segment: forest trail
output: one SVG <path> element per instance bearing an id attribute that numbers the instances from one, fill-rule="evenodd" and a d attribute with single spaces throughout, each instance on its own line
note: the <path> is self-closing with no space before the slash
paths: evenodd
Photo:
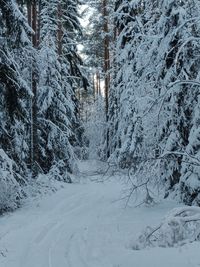
<path id="1" fill-rule="evenodd" d="M 105 182 L 89 181 L 88 176 L 92 177 L 100 166 L 95 161 L 92 161 L 81 164 L 81 171 L 83 178 L 80 184 L 66 184 L 64 188 L 54 194 L 45 197 L 23 207 L 12 214 L 8 214 L 0 218 L 0 267 L 134 267 L 176 267 L 186 267 L 200 266 L 200 260 L 197 252 L 199 248 L 199 244 L 195 243 L 190 246 L 179 248 L 168 249 L 158 248 L 141 251 L 135 251 L 130 248 L 130 241 L 148 224 L 156 223 L 168 210 L 174 207 L 172 203 L 159 204 L 154 208 L 141 207 L 136 209 L 134 208 L 128 208 L 124 209 L 124 205 L 123 201 L 118 201 L 121 194 L 121 183 L 117 178 L 113 177 Z M 102 165 L 101 168 L 107 168 Z"/>

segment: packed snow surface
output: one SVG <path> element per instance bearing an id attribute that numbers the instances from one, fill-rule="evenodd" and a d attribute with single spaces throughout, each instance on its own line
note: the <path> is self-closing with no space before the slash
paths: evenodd
<path id="1" fill-rule="evenodd" d="M 20 209 L 13 213 L 4 215 L 0 219 L 0 267 L 148 267 L 196 267 L 200 266 L 200 243 L 196 242 L 179 247 L 167 248 L 162 248 L 158 247 L 140 250 L 134 250 L 130 247 L 132 242 L 144 228 L 148 225 L 156 224 L 170 210 L 176 206 L 173 202 L 166 202 L 158 204 L 152 207 L 130 207 L 124 208 L 124 202 L 119 200 L 122 193 L 122 181 L 114 177 L 107 179 L 103 182 L 100 176 L 93 176 L 94 179 L 90 179 L 92 175 L 97 173 L 98 168 L 107 168 L 105 166 L 98 164 L 94 161 L 90 161 L 81 164 L 80 183 L 64 185 L 62 189 L 53 194 L 37 199 L 27 204 Z"/>

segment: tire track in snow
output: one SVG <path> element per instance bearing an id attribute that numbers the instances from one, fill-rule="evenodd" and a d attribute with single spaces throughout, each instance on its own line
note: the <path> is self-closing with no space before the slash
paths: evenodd
<path id="1" fill-rule="evenodd" d="M 79 233 L 76 233 L 70 238 L 69 242 L 70 241 L 68 245 L 67 261 L 69 265 L 69 267 L 75 267 L 79 266 L 84 267 L 88 267 L 86 260 L 83 256 L 83 247 L 81 243 L 81 239 L 80 238 Z"/>
<path id="2" fill-rule="evenodd" d="M 48 233 L 52 231 L 52 228 L 53 230 L 55 226 L 56 228 L 57 223 L 52 222 L 47 224 L 46 224 L 43 228 L 41 232 L 39 232 L 39 233 L 36 237 L 34 241 L 37 245 L 38 244 L 42 242 L 48 234 Z"/>
<path id="3" fill-rule="evenodd" d="M 49 267 L 54 266 L 60 266 L 55 264 L 55 265 L 52 264 L 53 260 L 54 249 L 57 245 L 59 243 L 59 239 L 63 239 L 63 233 L 67 234 L 68 223 L 65 218 L 73 218 L 73 212 L 75 215 L 80 212 L 82 214 L 88 204 L 87 205 L 88 199 L 95 194 L 92 192 L 88 193 L 79 194 L 78 196 L 70 198 L 73 203 L 67 203 L 70 208 L 67 209 L 63 215 L 64 219 L 59 222 L 55 222 L 55 215 L 52 211 L 51 216 L 48 215 L 46 220 L 50 222 L 44 226 L 42 224 L 43 229 L 37 232 L 40 232 L 36 236 L 26 248 L 24 252 L 22 257 L 22 261 L 20 266 L 27 267 L 27 266 L 31 267 L 36 267 L 35 263 L 30 266 L 29 255 L 38 254 L 34 257 L 38 258 L 42 256 L 40 252 L 42 252 L 46 246 L 48 256 L 47 259 Z M 63 203 L 59 204 L 60 212 L 64 209 L 61 208 L 66 206 L 66 201 L 66 199 Z M 83 264 L 83 260 L 80 260 L 79 264 L 82 264 L 79 266 L 88 266 Z M 73 234 L 70 239 L 73 239 L 75 234 Z M 73 198 L 78 198 L 75 202 Z M 66 257 L 63 257 L 63 260 L 66 260 Z M 35 253 L 36 249 L 39 253 Z M 51 221 L 53 217 L 54 222 Z M 81 255 L 81 252 L 79 254 Z M 81 256 L 79 258 L 81 259 Z M 91 206 L 91 201 L 90 204 Z M 56 212 L 57 214 L 57 209 Z M 81 225 L 81 220 L 80 223 Z M 70 243 L 69 246 L 70 248 Z"/>
<path id="4" fill-rule="evenodd" d="M 69 186 L 61 191 L 49 198 L 51 204 L 42 202 L 38 208 L 34 207 L 34 211 L 28 210 L 19 214 L 18 225 L 24 225 L 22 229 L 18 229 L 12 228 L 9 234 L 8 240 L 20 240 L 22 233 L 24 236 L 20 250 L 17 246 L 15 253 L 16 261 L 2 267 L 78 267 L 99 267 L 108 266 L 101 264 L 102 260 L 98 258 L 100 250 L 92 247 L 97 245 L 98 232 L 96 230 L 93 238 L 89 233 L 97 223 L 98 225 L 101 219 L 104 215 L 105 203 L 105 194 L 103 185 L 88 184 Z M 91 249 L 93 252 L 93 257 L 90 253 Z M 109 200 L 106 197 L 106 202 Z"/>

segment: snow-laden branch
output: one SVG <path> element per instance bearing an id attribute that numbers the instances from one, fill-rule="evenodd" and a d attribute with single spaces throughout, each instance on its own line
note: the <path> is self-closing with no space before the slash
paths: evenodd
<path id="1" fill-rule="evenodd" d="M 181 246 L 187 243 L 190 243 L 196 241 L 200 241 L 200 207 L 182 207 L 180 208 L 176 208 L 169 212 L 163 219 L 161 223 L 154 227 L 147 226 L 143 233 L 140 234 L 137 240 L 133 242 L 132 249 L 137 250 L 143 249 L 147 247 L 168 247 Z"/>
<path id="2" fill-rule="evenodd" d="M 177 54 L 176 52 L 175 63 L 175 68 L 176 68 L 178 61 L 178 57 L 179 59 L 180 54 L 183 49 L 189 42 L 196 41 L 200 42 L 200 38 L 196 37 L 195 37 L 191 36 L 193 37 L 188 38 L 180 47 L 178 50 Z"/>
<path id="3" fill-rule="evenodd" d="M 187 80 L 179 81 L 181 80 L 173 82 L 172 82 L 168 84 L 167 88 L 169 88 L 169 89 L 177 85 L 182 85 L 187 84 L 191 85 L 200 86 L 200 82 L 193 80 Z"/>

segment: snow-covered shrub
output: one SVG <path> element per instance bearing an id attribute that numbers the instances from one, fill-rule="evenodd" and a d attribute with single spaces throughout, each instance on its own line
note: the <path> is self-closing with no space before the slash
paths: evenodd
<path id="1" fill-rule="evenodd" d="M 167 214 L 159 225 L 152 227 L 148 226 L 144 231 L 133 244 L 132 247 L 134 250 L 138 250 L 143 249 L 147 247 L 168 247 L 181 246 L 187 243 L 196 241 L 200 241 L 200 207 L 183 207 L 181 208 L 176 208 L 171 211 Z"/>
<path id="2" fill-rule="evenodd" d="M 68 168 L 66 168 L 66 163 L 62 160 L 57 163 L 58 164 L 53 165 L 48 174 L 48 176 L 49 176 L 53 179 L 60 181 L 71 183 L 72 182 L 71 177 L 68 171 Z"/>
<path id="3" fill-rule="evenodd" d="M 7 210 L 12 210 L 16 208 L 19 204 L 19 203 L 21 196 L 21 191 L 20 187 L 18 183 L 14 177 L 13 168 L 13 163 L 12 161 L 2 149 L 0 149 L 0 212 L 3 212 Z"/>
<path id="4" fill-rule="evenodd" d="M 90 99 L 90 102 L 86 104 L 84 108 L 85 118 L 85 134 L 86 138 L 88 141 L 88 155 L 89 159 L 97 159 L 101 157 L 103 158 L 104 148 L 101 147 L 105 146 L 102 144 L 105 136 L 106 128 L 106 123 L 104 111 L 104 101 L 102 97 L 98 95 L 98 99 L 93 103 Z"/>
<path id="5" fill-rule="evenodd" d="M 149 0 L 143 1 L 137 1 L 133 0 L 127 1 L 116 0 L 113 25 L 116 36 L 113 48 L 113 67 L 109 98 L 109 141 L 108 148 L 112 158 L 116 159 L 121 167 L 124 168 L 135 165 L 135 176 L 142 175 L 149 172 L 149 162 L 151 161 L 152 170 L 155 174 L 150 180 L 158 177 L 165 187 L 166 192 L 165 196 L 176 191 L 185 204 L 190 205 L 196 204 L 200 206 L 200 195 L 199 156 L 200 155 L 199 120 L 200 101 L 198 97 L 199 93 L 199 64 L 200 60 L 198 51 L 200 46 L 199 37 L 199 1 L 181 1 L 167 0 L 153 1 Z"/>
<path id="6" fill-rule="evenodd" d="M 88 148 L 85 146 L 79 147 L 81 146 L 75 146 L 74 148 L 74 152 L 78 159 L 80 160 L 84 160 L 88 159 Z"/>

